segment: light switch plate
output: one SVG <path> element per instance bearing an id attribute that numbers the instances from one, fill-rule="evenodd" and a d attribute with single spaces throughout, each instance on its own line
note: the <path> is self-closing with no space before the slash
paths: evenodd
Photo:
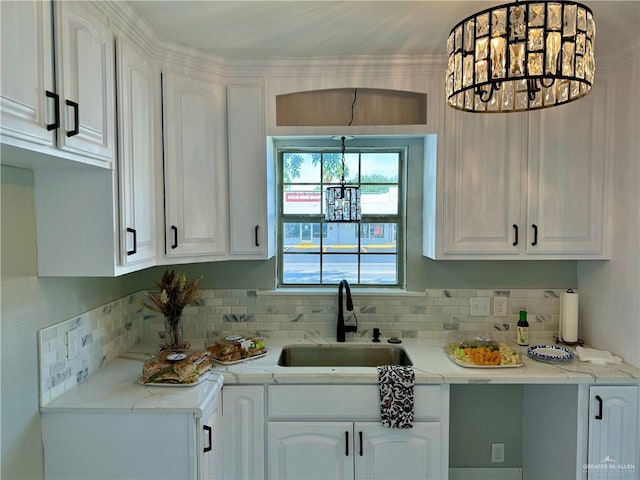
<path id="1" fill-rule="evenodd" d="M 471 308 L 470 309 L 470 316 L 490 316 L 490 297 L 472 297 L 470 303 Z"/>

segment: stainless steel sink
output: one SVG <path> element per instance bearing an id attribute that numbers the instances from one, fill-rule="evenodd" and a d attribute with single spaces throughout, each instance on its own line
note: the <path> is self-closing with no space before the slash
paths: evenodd
<path id="1" fill-rule="evenodd" d="M 354 345 L 290 345 L 283 347 L 277 365 L 288 367 L 373 367 L 383 365 L 392 365 L 411 366 L 413 363 L 405 350 L 400 346 L 382 345 L 358 344 Z"/>

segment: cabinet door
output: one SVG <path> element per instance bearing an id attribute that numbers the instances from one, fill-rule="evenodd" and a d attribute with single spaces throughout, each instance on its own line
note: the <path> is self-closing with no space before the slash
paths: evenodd
<path id="1" fill-rule="evenodd" d="M 349 422 L 269 422 L 268 429 L 268 462 L 269 478 L 282 480 L 333 479 L 354 479 L 353 423 Z"/>
<path id="2" fill-rule="evenodd" d="M 607 82 L 603 79 L 585 99 L 559 107 L 532 112 L 530 118 L 529 147 L 529 171 L 527 241 L 527 254 L 563 254 L 563 258 L 605 258 L 605 208 L 607 197 L 607 107 Z"/>
<path id="3" fill-rule="evenodd" d="M 637 479 L 640 458 L 638 440 L 638 433 L 639 386 L 603 386 L 590 388 L 589 411 L 588 473 L 588 479 Z"/>
<path id="4" fill-rule="evenodd" d="M 42 414 L 42 434 L 44 450 L 44 479 L 85 480 L 123 480 L 127 479 L 146 480 L 196 480 L 197 457 L 194 450 L 196 421 L 192 413 L 133 413 L 87 410 L 89 411 L 49 412 Z"/>
<path id="5" fill-rule="evenodd" d="M 60 95 L 61 127 L 58 131 L 58 147 L 64 150 L 91 157 L 111 163 L 113 159 L 115 137 L 114 126 L 114 61 L 112 36 L 109 26 L 109 20 L 88 2 L 68 2 L 63 1 L 54 3 L 56 14 L 56 60 L 57 88 Z"/>
<path id="6" fill-rule="evenodd" d="M 274 226 L 274 200 L 273 191 L 275 187 L 274 170 L 273 165 L 267 164 L 262 85 L 227 85 L 228 143 L 229 155 L 230 253 L 234 257 L 257 258 L 268 258 L 274 255 L 274 237 L 271 230 Z"/>
<path id="7" fill-rule="evenodd" d="M 446 256 L 483 258 L 490 255 L 517 256 L 522 251 L 523 237 L 523 189 L 521 177 L 526 155 L 523 131 L 525 118 L 523 114 L 503 115 L 471 115 L 451 110 L 447 112 L 447 138 L 444 180 L 445 204 L 443 223 L 443 252 Z"/>
<path id="8" fill-rule="evenodd" d="M 356 479 L 380 480 L 389 479 L 435 479 L 446 478 L 446 472 L 443 472 L 440 463 L 440 422 L 415 422 L 412 429 L 390 429 L 382 426 L 378 423 L 355 423 L 354 430 L 356 446 L 355 460 L 356 468 Z"/>
<path id="9" fill-rule="evenodd" d="M 225 254 L 227 250 L 227 172 L 225 162 L 224 92 L 223 87 L 214 83 L 172 73 L 165 72 L 163 76 L 165 165 L 166 252 L 167 257 Z"/>
<path id="10" fill-rule="evenodd" d="M 54 133 L 46 128 L 47 124 L 54 123 L 54 99 L 46 96 L 48 91 L 51 96 L 53 88 L 51 10 L 51 3 L 39 1 L 6 1 L 0 2 L 1 33 L 2 37 L 1 45 L 0 106 L 0 132 L 3 142 L 16 143 L 20 146 L 20 141 L 43 146 L 54 146 Z"/>
<path id="11" fill-rule="evenodd" d="M 155 206 L 154 186 L 155 182 L 155 153 L 154 114 L 155 96 L 153 67 L 123 35 L 117 35 L 118 129 L 118 159 L 117 166 L 119 178 L 120 212 L 120 257 L 122 265 L 127 265 L 154 260 L 156 255 Z"/>
<path id="12" fill-rule="evenodd" d="M 248 479 L 259 480 L 264 478 L 264 456 L 265 452 L 264 437 L 264 386 L 223 386 L 223 400 L 224 460 L 223 464 L 225 480 L 233 480 Z"/>
<path id="13" fill-rule="evenodd" d="M 209 415 L 202 419 L 200 432 L 201 436 L 200 449 L 199 469 L 198 480 L 215 480 L 223 478 L 222 465 L 222 438 L 221 431 L 222 427 L 221 420 L 221 408 L 215 408 Z"/>

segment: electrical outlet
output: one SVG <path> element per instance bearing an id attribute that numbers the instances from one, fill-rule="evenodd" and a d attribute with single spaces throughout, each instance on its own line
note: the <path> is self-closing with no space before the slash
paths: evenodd
<path id="1" fill-rule="evenodd" d="M 490 316 L 490 297 L 472 297 L 470 301 L 470 316 Z"/>
<path id="2" fill-rule="evenodd" d="M 75 330 L 71 330 L 66 333 L 66 337 L 67 357 L 69 359 L 75 358 L 78 354 L 81 347 L 81 340 L 80 333 L 77 329 Z"/>
<path id="3" fill-rule="evenodd" d="M 504 443 L 492 443 L 491 448 L 491 463 L 503 463 L 504 461 L 505 448 Z"/>
<path id="4" fill-rule="evenodd" d="M 507 316 L 507 305 L 508 297 L 504 296 L 493 296 L 493 312 L 494 316 Z"/>

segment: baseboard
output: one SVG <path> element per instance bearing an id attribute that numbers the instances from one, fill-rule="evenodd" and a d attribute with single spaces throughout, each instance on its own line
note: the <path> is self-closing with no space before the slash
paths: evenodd
<path id="1" fill-rule="evenodd" d="M 449 480 L 522 480 L 522 468 L 449 468 Z"/>

